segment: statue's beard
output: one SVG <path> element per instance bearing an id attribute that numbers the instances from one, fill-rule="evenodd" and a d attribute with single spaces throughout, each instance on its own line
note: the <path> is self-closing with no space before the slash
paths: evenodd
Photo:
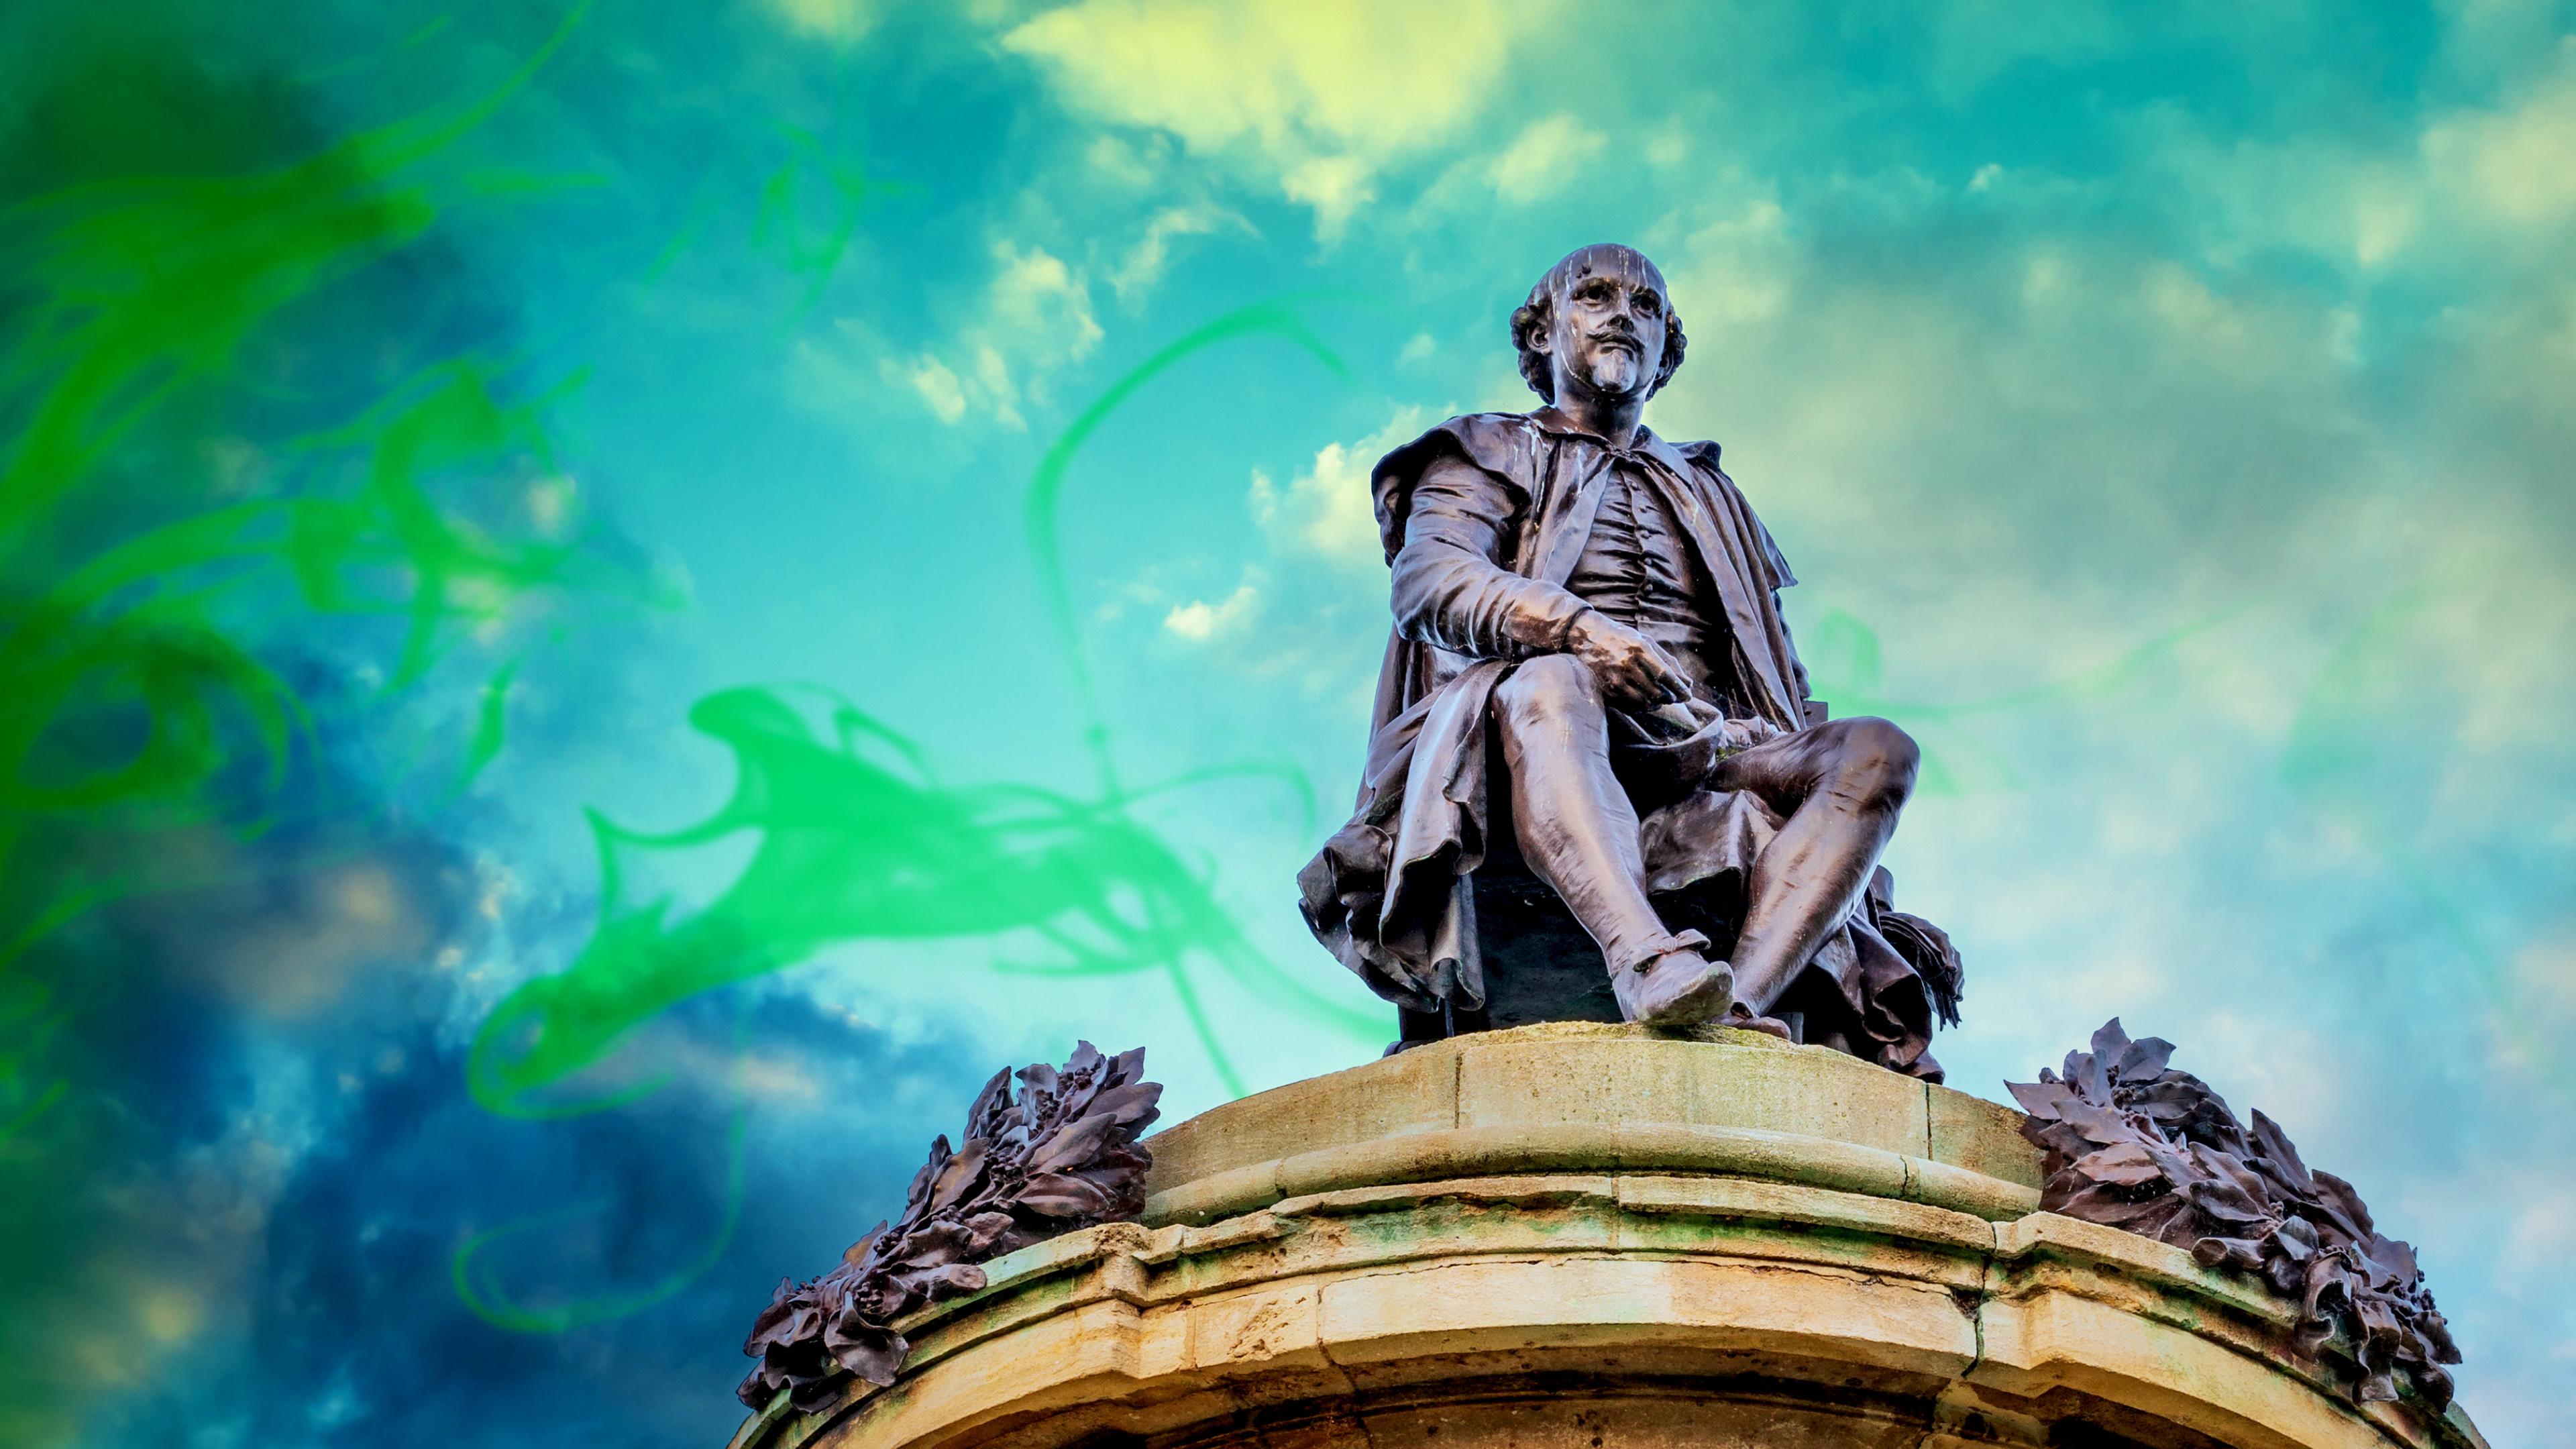
<path id="1" fill-rule="evenodd" d="M 1622 396 L 1636 391 L 1642 380 L 1642 363 L 1633 351 L 1622 348 L 1603 348 L 1593 352 L 1590 358 L 1588 382 L 1594 391 L 1608 396 Z"/>

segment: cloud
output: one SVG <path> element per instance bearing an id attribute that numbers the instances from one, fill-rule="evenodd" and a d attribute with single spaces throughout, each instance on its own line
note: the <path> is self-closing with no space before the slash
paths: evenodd
<path id="1" fill-rule="evenodd" d="M 1163 617 L 1162 626 L 1165 631 L 1193 644 L 1202 644 L 1244 631 L 1260 613 L 1261 593 L 1258 578 L 1248 575 L 1230 595 L 1218 602 L 1194 601 L 1174 607 Z"/>
<path id="2" fill-rule="evenodd" d="M 761 0 L 762 6 L 800 35 L 841 45 L 847 45 L 861 38 L 875 27 L 881 17 L 877 0 Z"/>
<path id="3" fill-rule="evenodd" d="M 2290 175 L 2288 161 L 2239 155 L 2172 174 L 2190 201 L 2105 224 L 2103 196 L 2045 173 L 1961 167 L 1957 186 L 1896 177 L 1755 183 L 1681 224 L 1668 271 L 1694 347 L 1653 421 L 1672 436 L 1718 432 L 1730 463 L 1808 581 L 1788 601 L 1802 623 L 1830 604 L 1884 625 L 1891 678 L 1836 708 L 1897 712 L 1955 767 L 1979 751 L 2012 768 L 1957 804 L 1922 800 L 1898 840 L 1898 876 L 2017 987 L 1979 1015 L 2007 1037 L 2097 1008 L 2143 1012 L 2167 995 L 2249 997 L 2236 1052 L 2251 1058 L 2286 998 L 2330 972 L 2354 1002 L 2410 1000 L 2414 972 L 2369 978 L 2355 953 L 2435 954 L 2471 980 L 2486 970 L 2420 929 L 2425 915 L 2496 897 L 2470 873 L 2430 883 L 2404 860 L 2452 871 L 2493 843 L 2513 781 L 2566 778 L 2565 752 L 2541 723 L 2576 699 L 2576 676 L 2541 656 L 2563 632 L 2567 592 L 2539 557 L 2568 536 L 2567 512 L 2503 468 L 2469 464 L 2456 450 L 2522 422 L 2503 388 L 2452 391 L 2448 366 L 2411 389 L 2385 369 L 2388 299 L 2289 282 L 2274 269 L 2286 251 L 2350 267 L 2350 234 L 2314 226 L 2315 208 L 2255 205 L 2255 175 Z M 2368 749 L 2331 797 L 2282 798 L 2282 748 L 2333 658 L 2360 682 L 2328 714 Z M 1933 713 L 2078 677 L 2195 620 L 2210 628 L 2083 694 L 2034 692 L 2013 712 Z M 2484 1052 L 2475 1012 L 2419 1010 L 2420 1031 Z M 2316 1098 L 2350 1066 L 2327 1055 L 2304 1088 L 2257 1080 L 2258 1098 Z M 2426 601 L 2363 633 L 2375 607 L 2412 589 Z M 2317 812 L 2367 804 L 2359 839 Z M 2453 344 L 2470 370 L 2495 344 L 2468 332 Z M 2282 964 L 2255 979 L 2229 972 L 2247 952 Z M 2343 1043 L 2364 1027 L 2339 1013 L 2320 1039 Z M 2024 881 L 2003 901 L 1974 885 L 1998 877 Z M 2039 784 L 2119 780 L 2076 797 Z M 2384 158 L 2351 157 L 2341 176 L 2370 176 Z M 2086 939 L 2081 964 L 2053 942 Z"/>
<path id="4" fill-rule="evenodd" d="M 1506 94 L 1502 81 L 1513 50 L 1553 17 L 1558 0 L 1452 0 L 1416 5 L 1386 5 L 1367 0 L 1079 0 L 1021 23 L 1001 37 L 1004 48 L 1037 62 L 1072 107 L 1111 124 L 1162 129 L 1194 153 L 1243 166 L 1316 212 L 1320 232 L 1332 236 L 1373 194 L 1373 180 L 1390 165 L 1453 139 Z"/>
<path id="5" fill-rule="evenodd" d="M 2576 147 L 2576 37 L 2565 37 L 2518 60 L 2508 78 L 2474 100 L 2422 107 L 2374 129 L 2323 128 L 2248 135 L 2240 128 L 2182 110 L 2144 113 L 2129 125 L 2147 170 L 2176 205 L 2159 220 L 2215 267 L 2239 271 L 2266 257 L 2297 253 L 2337 274 L 2386 278 L 2414 272 L 2422 284 L 2482 291 L 2526 268 L 2565 271 L 2576 210 L 2576 171 L 2561 160 Z M 2113 195 L 2095 183 L 1989 166 L 1991 190 L 2029 203 L 2038 187 L 2109 202 Z"/>
<path id="6" fill-rule="evenodd" d="M 1083 280 L 1061 260 L 1036 247 L 1024 252 L 1006 241 L 997 243 L 992 251 L 999 268 L 990 292 L 991 319 L 997 328 L 1031 339 L 1030 353 L 1057 361 L 1085 356 L 1101 337 Z"/>
<path id="7" fill-rule="evenodd" d="M 153 845 L 202 884 L 115 902 L 84 932 L 42 942 L 28 959 L 66 982 L 60 1032 L 40 1066 L 63 1073 L 66 1093 L 13 1137 L 9 1165 L 43 1190 L 0 1194 L 0 1283 L 17 1309 L 0 1330 L 0 1425 L 12 1442 L 49 1443 L 74 1419 L 99 1412 L 100 1394 L 146 1393 L 170 1363 L 191 1361 L 246 1332 L 245 1303 L 266 1279 L 265 1247 L 278 1205 L 311 1154 L 327 1141 L 346 1096 L 382 1076 L 419 1069 L 418 1055 L 388 1048 L 382 1028 L 417 1013 L 441 943 L 469 940 L 480 924 L 473 905 L 481 884 L 447 842 L 392 822 L 398 812 L 362 795 L 371 808 L 319 823 L 300 818 L 251 839 L 212 827 L 164 833 Z M 374 789 L 373 783 L 340 777 L 330 790 Z"/>
<path id="8" fill-rule="evenodd" d="M 1040 247 L 1024 249 L 1005 239 L 993 245 L 994 276 L 984 292 L 981 315 L 961 329 L 948 353 L 925 352 L 909 358 L 885 357 L 879 363 L 885 380 L 909 387 L 942 423 L 955 425 L 971 411 L 988 414 L 1006 428 L 1024 429 L 1023 400 L 1042 399 L 1046 380 L 1053 371 L 1087 356 L 1102 339 L 1085 274 Z"/>
<path id="9" fill-rule="evenodd" d="M 1330 443 L 1317 452 L 1312 465 L 1281 491 L 1264 471 L 1254 471 L 1246 506 L 1275 549 L 1312 555 L 1337 563 L 1367 565 L 1383 562 L 1383 551 L 1370 490 L 1370 475 L 1379 457 L 1418 436 L 1431 424 L 1430 412 L 1421 406 L 1398 407 L 1386 426 L 1352 444 Z"/>
<path id="10" fill-rule="evenodd" d="M 1747 201 L 1739 211 L 1711 220 L 1690 236 L 1684 249 L 1693 266 L 1688 311 L 1676 313 L 1684 317 L 1686 328 L 1715 339 L 1714 327 L 1766 320 L 1781 313 L 1789 302 L 1789 267 L 1793 254 L 1784 211 L 1775 199 L 1763 197 Z"/>
<path id="11" fill-rule="evenodd" d="M 1506 200 L 1523 204 L 1560 191 L 1579 178 L 1584 165 L 1600 154 L 1608 141 L 1604 134 L 1586 127 L 1570 114 L 1560 113 L 1530 124 L 1491 164 L 1489 173 L 1496 192 Z"/>
<path id="12" fill-rule="evenodd" d="M 1238 214 L 1212 204 L 1203 203 L 1160 210 L 1148 221 L 1144 232 L 1108 278 L 1121 302 L 1136 302 L 1161 278 L 1168 261 L 1173 238 L 1210 234 L 1224 227 L 1236 228 L 1251 236 L 1259 235 L 1248 221 Z"/>
<path id="13" fill-rule="evenodd" d="M 1345 155 L 1308 157 L 1288 167 L 1282 179 L 1282 189 L 1289 199 L 1309 206 L 1316 212 L 1318 238 L 1327 241 L 1337 239 L 1360 208 L 1376 198 L 1370 166 L 1360 158 Z"/>
<path id="14" fill-rule="evenodd" d="M 2551 227 L 2576 214 L 2576 136 L 2576 35 L 2559 39 L 2555 65 L 2507 106 L 2453 113 L 2428 128 L 2423 137 L 2423 157 L 2433 173 L 2464 193 L 2485 217 L 2528 228 Z"/>
<path id="15" fill-rule="evenodd" d="M 190 1353 L 190 1372 L 128 1385 L 90 1422 L 91 1442 L 132 1442 L 179 1418 L 205 1443 L 404 1448 L 470 1442 L 533 1444 L 607 1437 L 633 1443 L 715 1443 L 742 1417 L 730 1391 L 745 1362 L 728 1353 L 779 1277 L 818 1274 L 872 1221 L 896 1208 L 932 1131 L 954 1129 L 981 1075 L 970 1048 L 944 1032 L 919 1043 L 846 1021 L 792 991 L 754 991 L 748 1001 L 690 1003 L 657 1024 L 642 1049 L 679 1070 L 672 1085 L 626 1108 L 537 1123 L 493 1117 L 464 1094 L 461 1054 L 422 1027 L 365 1035 L 366 1049 L 397 1048 L 399 1068 L 369 1073 L 311 1113 L 316 1132 L 291 1155 L 255 1165 L 228 1141 L 197 1177 L 173 1236 L 221 1241 L 250 1270 L 237 1280 L 161 1274 L 139 1281 L 111 1345 L 118 1356 L 137 1351 L 132 1328 L 168 1330 Z M 511 1331 L 475 1315 L 449 1286 L 451 1255 L 474 1232 L 542 1219 L 543 1230 L 497 1241 L 484 1288 L 539 1313 L 666 1288 L 649 1306 L 565 1333 Z M 249 1060 L 238 1074 L 284 1094 L 337 1053 L 326 1045 L 310 1059 Z M 634 1381 L 604 1396 L 593 1381 L 599 1361 L 619 1362 Z M 728 1178 L 739 1171 L 746 1202 L 728 1240 Z M 674 1284 L 669 1275 L 713 1249 L 715 1266 Z M 492 1428 L 496 1397 L 509 1403 L 506 1427 Z M 209 1235 L 204 1214 L 231 1219 Z M 759 1046 L 735 1071 L 744 1040 Z"/>
<path id="16" fill-rule="evenodd" d="M 924 354 L 907 366 L 900 364 L 896 366 L 897 375 L 914 389 L 942 423 L 955 424 L 961 420 L 967 408 L 967 399 L 962 385 L 956 374 L 936 357 Z"/>
<path id="17" fill-rule="evenodd" d="M 1391 409 L 1383 426 L 1350 442 L 1326 442 L 1284 487 L 1266 470 L 1253 470 L 1244 504 L 1268 551 L 1264 565 L 1245 569 L 1244 584 L 1224 599 L 1188 601 L 1164 614 L 1162 633 L 1194 643 L 1241 639 L 1249 646 L 1206 650 L 1191 659 L 1263 688 L 1285 688 L 1308 706 L 1320 703 L 1332 712 L 1334 727 L 1354 742 L 1369 708 L 1374 678 L 1370 665 L 1384 645 L 1388 623 L 1385 567 L 1369 486 L 1370 473 L 1383 454 L 1417 437 L 1448 410 L 1404 404 Z"/>

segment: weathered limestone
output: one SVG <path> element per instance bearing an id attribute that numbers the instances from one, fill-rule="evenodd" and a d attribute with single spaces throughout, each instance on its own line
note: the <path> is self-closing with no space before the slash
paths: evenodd
<path id="1" fill-rule="evenodd" d="M 2184 1252 L 2132 1235 L 2036 1212 L 2038 1163 L 2011 1110 L 1824 1051 L 1723 1030 L 1684 1040 L 1622 1027 L 1558 1024 L 1459 1039 L 1229 1104 L 1158 1135 L 1147 1223 L 1087 1229 L 995 1261 L 985 1292 L 928 1310 L 906 1326 L 916 1348 L 896 1387 L 854 1391 L 819 1416 L 774 1409 L 745 1423 L 734 1449 L 1032 1449 L 1262 1445 L 1262 1449 L 1601 1449 L 1605 1446 L 2100 1445 L 2483 1449 L 2467 1418 L 2351 1406 L 2281 1351 L 2291 1309 L 2248 1281 L 2203 1270 Z"/>

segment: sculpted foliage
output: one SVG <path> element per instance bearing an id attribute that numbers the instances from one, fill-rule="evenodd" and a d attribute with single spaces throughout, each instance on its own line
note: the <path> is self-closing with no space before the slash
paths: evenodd
<path id="1" fill-rule="evenodd" d="M 2442 1366 L 2461 1359 L 2408 1244 L 2382 1235 L 2352 1185 L 2330 1173 L 2310 1170 L 2277 1124 L 2257 1110 L 2247 1128 L 2205 1082 L 2167 1066 L 2175 1046 L 2158 1038 L 2131 1041 L 2116 1018 L 2094 1033 L 2089 1050 L 2068 1053 L 2061 1074 L 2042 1069 L 2038 1083 L 2007 1085 L 2029 1115 L 2022 1132 L 2047 1153 L 2042 1210 L 2120 1228 L 2190 1250 L 2203 1265 L 2252 1273 L 2301 1306 L 2294 1347 L 2312 1361 L 2337 1369 L 2358 1401 L 2392 1401 L 2409 1392 L 2438 1411 L 2449 1403 L 2454 1384 Z"/>
<path id="2" fill-rule="evenodd" d="M 1143 1048 L 1107 1058 L 1085 1040 L 1061 1069 L 1037 1062 L 1016 1072 L 1024 1091 L 1014 1096 L 1009 1069 L 995 1073 L 970 1110 L 962 1147 L 940 1135 L 912 1183 L 904 1213 L 891 1226 L 881 1222 L 848 1250 L 839 1266 L 802 1285 L 783 1280 L 746 1340 L 744 1352 L 761 1360 L 737 1389 L 742 1402 L 758 1411 L 785 1388 L 800 1411 L 821 1408 L 850 1376 L 881 1386 L 893 1384 L 910 1346 L 894 1323 L 927 1304 L 979 1291 L 987 1281 L 981 1262 L 1082 1226 L 1135 1219 L 1143 1208 L 1143 1182 L 1151 1157 L 1136 1141 L 1157 1118 L 1161 1084 L 1141 1080 Z"/>

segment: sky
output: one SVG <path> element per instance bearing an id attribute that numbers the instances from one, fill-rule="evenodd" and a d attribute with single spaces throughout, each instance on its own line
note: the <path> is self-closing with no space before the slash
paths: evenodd
<path id="1" fill-rule="evenodd" d="M 42 1446 L 714 1445 L 738 1422 L 736 1345 L 779 1278 L 816 1275 L 878 1217 L 997 1066 L 1143 1045 L 1171 1116 L 1376 1055 L 1393 1019 L 1303 933 L 1292 881 L 1356 786 L 1387 601 L 1365 478 L 1375 457 L 1454 411 L 1531 407 L 1506 335 L 1510 309 L 1572 247 L 1624 240 L 1660 262 L 1691 346 L 1648 422 L 1672 439 L 1712 438 L 1802 579 L 1784 602 L 1821 697 L 1911 729 L 1928 763 L 1889 858 L 1901 906 L 1942 923 L 1967 961 L 1966 1023 L 1934 1044 L 1955 1086 L 1997 1099 L 2115 1015 L 2346 1178 L 2419 1254 L 2465 1352 L 2459 1396 L 2497 1446 L 2576 1445 L 2576 745 L 2576 407 L 2576 8 L 2548 3 L 1602 5 L 1506 0 L 713 0 L 707 4 L 33 2 L 0 18 L 0 1295 L 0 1440 Z"/>

